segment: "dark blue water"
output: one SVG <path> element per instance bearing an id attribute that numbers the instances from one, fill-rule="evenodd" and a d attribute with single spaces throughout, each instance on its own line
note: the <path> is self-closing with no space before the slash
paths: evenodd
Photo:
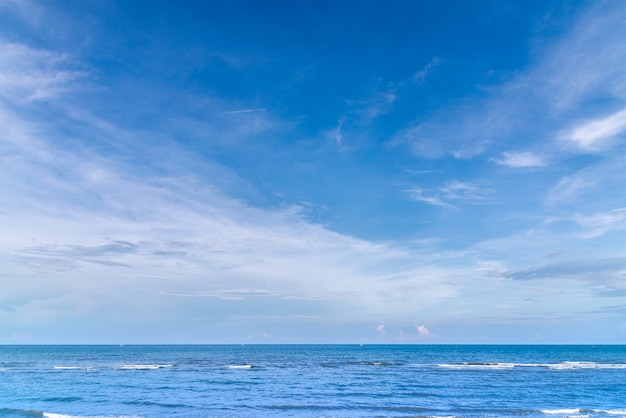
<path id="1" fill-rule="evenodd" d="M 515 417 L 626 417 L 626 346 L 512 346 L 354 345 L 247 345 L 243 346 L 0 346 L 0 417 L 246 417 Z"/>

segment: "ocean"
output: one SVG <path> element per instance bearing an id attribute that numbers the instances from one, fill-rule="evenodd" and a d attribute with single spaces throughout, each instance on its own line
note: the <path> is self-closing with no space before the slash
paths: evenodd
<path id="1" fill-rule="evenodd" d="M 626 417 L 626 346 L 382 345 L 136 345 L 116 346 L 0 345 L 0 417 L 35 417 L 58 418 L 89 417 L 473 417 Z"/>

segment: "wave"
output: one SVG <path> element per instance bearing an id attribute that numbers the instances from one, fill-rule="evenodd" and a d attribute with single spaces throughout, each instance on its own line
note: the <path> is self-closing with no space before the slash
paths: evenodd
<path id="1" fill-rule="evenodd" d="M 250 369 L 254 367 L 250 364 L 245 364 L 247 365 L 226 365 L 225 368 L 232 369 Z"/>
<path id="2" fill-rule="evenodd" d="M 53 366 L 53 369 L 60 370 L 97 370 L 96 367 L 90 366 Z"/>
<path id="3" fill-rule="evenodd" d="M 166 368 L 174 367 L 174 364 L 126 364 L 124 365 L 114 366 L 113 368 L 117 369 L 126 370 L 152 370 Z"/>
<path id="4" fill-rule="evenodd" d="M 550 363 L 510 363 L 488 362 L 469 362 L 445 364 L 436 364 L 437 367 L 449 369 L 504 369 L 527 368 L 543 368 L 553 370 L 567 370 L 590 369 L 626 369 L 626 363 L 600 363 L 592 362 L 570 361 L 564 361 L 566 362 Z"/>
<path id="5" fill-rule="evenodd" d="M 393 364 L 388 362 L 378 361 L 363 361 L 356 363 L 351 363 L 354 364 L 380 367 L 387 366 L 392 366 Z"/>
<path id="6" fill-rule="evenodd" d="M 108 368 L 124 370 L 152 370 L 165 368 L 174 367 L 174 364 L 122 364 L 124 365 L 104 366 L 104 368 Z M 85 370 L 89 371 L 94 370 L 100 370 L 96 367 L 92 366 L 59 366 L 55 365 L 52 369 L 59 370 Z"/>
<path id="7" fill-rule="evenodd" d="M 365 364 L 369 365 L 376 366 L 390 366 L 393 364 L 386 362 L 368 362 Z"/>
<path id="8" fill-rule="evenodd" d="M 626 363 L 609 364 L 603 363 L 588 362 L 568 361 L 563 362 L 544 365 L 550 369 L 559 370 L 584 369 L 626 369 Z"/>
<path id="9" fill-rule="evenodd" d="M 498 363 L 476 362 L 463 362 L 465 363 L 453 364 L 437 364 L 438 367 L 452 369 L 512 369 L 517 366 L 515 363 Z"/>

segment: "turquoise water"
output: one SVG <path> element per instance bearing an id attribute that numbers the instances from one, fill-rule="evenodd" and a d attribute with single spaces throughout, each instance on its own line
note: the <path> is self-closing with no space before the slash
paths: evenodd
<path id="1" fill-rule="evenodd" d="M 606 417 L 626 417 L 626 346 L 476 346 L 394 345 L 221 345 L 159 346 L 0 346 L 0 417 L 265 417 Z"/>

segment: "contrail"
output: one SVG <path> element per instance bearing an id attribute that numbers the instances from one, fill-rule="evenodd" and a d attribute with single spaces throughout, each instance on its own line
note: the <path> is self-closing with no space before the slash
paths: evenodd
<path id="1" fill-rule="evenodd" d="M 259 108 L 255 109 L 250 109 L 238 110 L 222 112 L 222 114 L 231 114 L 244 113 L 257 112 L 266 111 L 266 108 Z"/>

